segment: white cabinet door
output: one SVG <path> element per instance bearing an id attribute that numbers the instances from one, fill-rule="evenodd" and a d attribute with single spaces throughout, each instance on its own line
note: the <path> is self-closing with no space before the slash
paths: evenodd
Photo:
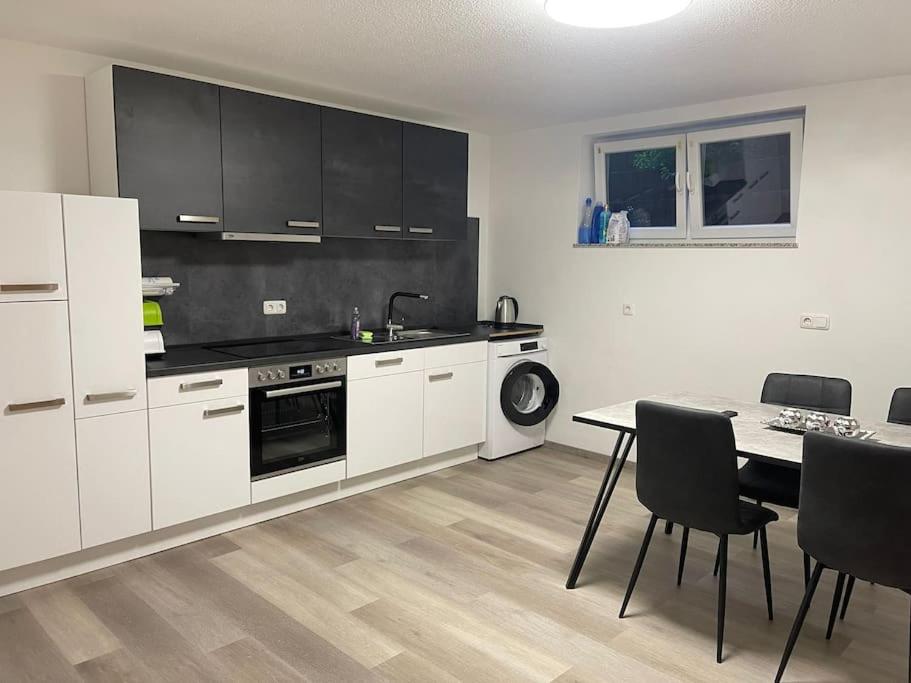
<path id="1" fill-rule="evenodd" d="M 81 519 L 83 548 L 90 547 L 151 531 L 151 505 L 148 434 L 148 413 L 145 409 L 131 412 L 77 420 L 76 424 L 79 500 Z"/>
<path id="2" fill-rule="evenodd" d="M 424 370 L 424 457 L 484 442 L 486 433 L 486 399 L 487 365 L 486 361 Z"/>
<path id="3" fill-rule="evenodd" d="M 62 300 L 67 298 L 66 271 L 64 257 L 64 238 L 61 211 L 61 195 L 44 193 L 5 191 L 0 191 L 0 302 L 21 301 Z"/>
<path id="4" fill-rule="evenodd" d="M 74 416 L 73 411 L 67 309 L 65 302 L 0 303 L 0 570 L 39 561 L 81 549 L 78 510 Z"/>
<path id="5" fill-rule="evenodd" d="M 147 408 L 141 298 L 141 273 L 137 200 L 64 195 L 63 204 L 71 327 L 74 387 L 76 418 L 84 418 Z"/>
<path id="6" fill-rule="evenodd" d="M 246 396 L 152 409 L 149 414 L 153 528 L 158 529 L 251 504 L 251 484 L 249 452 L 249 429 Z"/>
<path id="7" fill-rule="evenodd" d="M 420 459 L 422 455 L 422 409 L 423 371 L 419 371 L 348 382 L 347 395 L 347 477 L 350 478 Z"/>

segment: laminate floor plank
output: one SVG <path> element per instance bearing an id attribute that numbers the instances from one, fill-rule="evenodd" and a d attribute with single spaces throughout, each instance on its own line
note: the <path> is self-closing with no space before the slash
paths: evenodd
<path id="1" fill-rule="evenodd" d="M 463 681 L 656 682 L 735 681 L 748 683 L 772 680 L 804 588 L 802 554 L 796 544 L 796 511 L 779 508 L 780 520 L 768 527 L 775 620 L 767 620 L 760 557 L 749 536 L 730 538 L 724 664 L 715 664 L 717 578 L 712 573 L 718 540 L 711 534 L 692 531 L 682 587 L 675 585 L 681 534 L 655 534 L 625 620 L 616 618 L 650 515 L 636 500 L 634 463 L 624 471 L 575 590 L 563 587 L 608 461 L 544 448 L 496 461 L 474 461 L 12 596 L 0 597 L 0 681 L 256 681 L 410 681 L 416 683 Z M 907 680 L 909 597 L 898 591 L 857 581 L 846 620 L 838 622 L 830 642 L 824 636 L 836 575 L 825 572 L 784 680 L 805 683 Z"/>

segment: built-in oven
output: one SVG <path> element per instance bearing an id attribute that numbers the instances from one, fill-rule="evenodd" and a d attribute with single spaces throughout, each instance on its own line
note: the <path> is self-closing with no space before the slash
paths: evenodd
<path id="1" fill-rule="evenodd" d="M 249 372 L 250 400 L 251 477 L 255 480 L 346 459 L 346 362 L 343 358 L 253 368 Z"/>

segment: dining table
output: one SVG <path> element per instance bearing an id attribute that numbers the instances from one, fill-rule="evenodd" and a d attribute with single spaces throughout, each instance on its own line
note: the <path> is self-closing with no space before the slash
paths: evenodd
<path id="1" fill-rule="evenodd" d="M 764 423 L 778 416 L 784 406 L 742 401 L 720 397 L 681 392 L 652 395 L 576 414 L 572 418 L 574 422 L 618 432 L 614 447 L 566 583 L 566 589 L 574 589 L 587 556 L 636 438 L 636 405 L 640 399 L 684 407 L 720 412 L 730 411 L 737 452 L 740 457 L 800 470 L 803 447 L 803 435 L 773 428 Z M 890 445 L 911 447 L 911 426 L 882 422 L 861 423 L 860 428 L 868 433 L 868 440 Z"/>

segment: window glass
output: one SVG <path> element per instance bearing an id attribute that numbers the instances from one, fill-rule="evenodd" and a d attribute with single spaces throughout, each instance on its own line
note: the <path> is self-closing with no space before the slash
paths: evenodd
<path id="1" fill-rule="evenodd" d="M 703 207 L 703 224 L 707 226 L 768 225 L 787 224 L 791 222 L 790 134 L 767 136 L 703 143 L 701 147 Z"/>
<path id="2" fill-rule="evenodd" d="M 661 148 L 619 152 L 605 154 L 605 176 L 607 180 L 607 205 L 612 212 L 627 210 L 631 228 L 677 226 L 677 196 L 675 178 L 677 162 L 675 146 Z"/>

